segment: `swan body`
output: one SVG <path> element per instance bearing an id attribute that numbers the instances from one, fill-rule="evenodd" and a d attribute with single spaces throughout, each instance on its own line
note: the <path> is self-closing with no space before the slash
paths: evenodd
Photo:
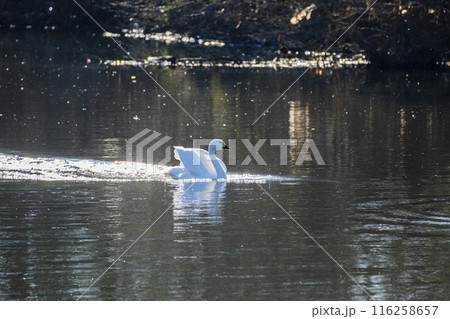
<path id="1" fill-rule="evenodd" d="M 180 166 L 172 168 L 169 172 L 175 179 L 226 179 L 227 168 L 223 161 L 216 157 L 216 150 L 229 149 L 229 148 L 222 140 L 216 139 L 211 141 L 208 148 L 208 152 L 202 149 L 185 148 L 180 146 L 175 146 L 174 154 L 176 159 L 180 160 Z"/>

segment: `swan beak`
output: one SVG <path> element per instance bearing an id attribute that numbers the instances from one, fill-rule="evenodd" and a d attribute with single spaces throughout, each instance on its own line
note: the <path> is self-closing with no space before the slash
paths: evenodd
<path id="1" fill-rule="evenodd" d="M 230 149 L 232 148 L 228 148 L 230 147 L 224 143 L 223 145 L 223 149 L 231 150 Z"/>

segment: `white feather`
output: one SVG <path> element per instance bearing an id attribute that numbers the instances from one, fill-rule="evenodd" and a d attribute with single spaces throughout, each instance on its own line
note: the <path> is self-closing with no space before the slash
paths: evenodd
<path id="1" fill-rule="evenodd" d="M 216 149 L 222 149 L 225 144 L 222 140 L 212 140 L 209 146 L 209 152 L 202 149 L 185 148 L 180 146 L 175 146 L 174 154 L 176 159 L 180 161 L 180 167 L 175 167 L 170 170 L 170 174 L 177 179 L 222 179 L 226 177 L 227 168 L 223 161 L 216 157 L 215 152 Z"/>

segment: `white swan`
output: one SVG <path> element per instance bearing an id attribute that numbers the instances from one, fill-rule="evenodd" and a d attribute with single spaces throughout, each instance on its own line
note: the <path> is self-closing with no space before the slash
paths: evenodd
<path id="1" fill-rule="evenodd" d="M 175 146 L 174 154 L 176 159 L 180 160 L 180 166 L 170 169 L 169 173 L 176 179 L 226 179 L 227 168 L 223 161 L 216 157 L 216 150 L 229 149 L 229 147 L 221 140 L 215 139 L 210 142 L 208 149 L 208 152 L 202 149 L 185 148 L 180 146 Z"/>

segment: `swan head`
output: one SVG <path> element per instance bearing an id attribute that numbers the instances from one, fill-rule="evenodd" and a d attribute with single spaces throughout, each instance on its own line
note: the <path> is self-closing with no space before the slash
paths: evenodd
<path id="1" fill-rule="evenodd" d="M 209 147 L 208 149 L 210 153 L 213 152 L 215 153 L 216 150 L 230 149 L 227 144 L 223 141 L 219 139 L 214 139 L 209 143 Z"/>

